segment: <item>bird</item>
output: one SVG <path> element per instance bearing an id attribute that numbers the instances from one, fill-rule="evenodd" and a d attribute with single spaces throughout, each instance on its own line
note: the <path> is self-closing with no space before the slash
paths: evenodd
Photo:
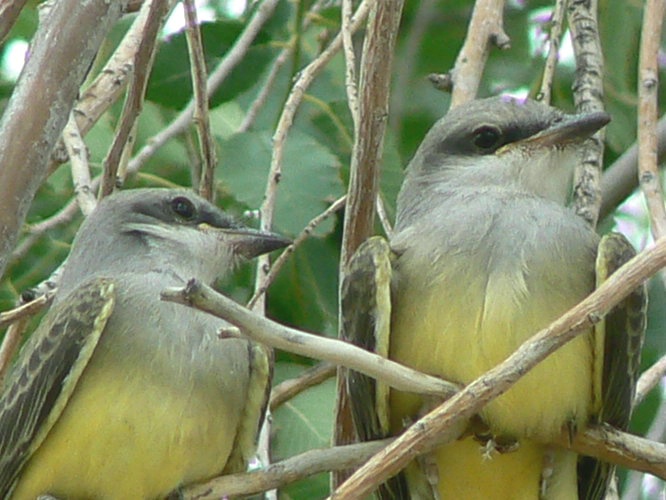
<path id="1" fill-rule="evenodd" d="M 342 289 L 343 338 L 413 368 L 464 386 L 503 361 L 532 335 L 541 330 L 591 293 L 595 287 L 636 253 L 623 235 L 611 233 L 600 239 L 592 227 L 571 209 L 574 170 L 580 159 L 585 140 L 608 123 L 610 118 L 604 111 L 570 115 L 541 102 L 498 96 L 475 100 L 452 109 L 430 129 L 409 164 L 397 199 L 396 224 L 388 242 L 379 236 L 368 239 L 352 257 Z M 646 289 L 639 288 L 610 314 L 603 325 L 582 334 L 545 359 L 460 429 L 461 437 L 412 462 L 402 473 L 378 489 L 379 498 L 551 499 L 602 498 L 613 467 L 550 445 L 564 430 L 572 434 L 592 423 L 603 421 L 622 429 L 628 427 L 645 325 Z M 391 390 L 354 371 L 346 379 L 354 424 L 360 441 L 396 435 L 435 404 L 415 394 Z"/>
<path id="2" fill-rule="evenodd" d="M 120 191 L 102 200 L 77 232 L 54 298 L 53 304 L 18 356 L 0 395 L 0 498 L 33 499 L 43 494 L 63 498 L 163 498 L 185 485 L 225 473 L 243 471 L 252 454 L 265 406 L 271 370 L 267 348 L 239 336 L 220 338 L 218 332 L 228 323 L 200 311 L 160 300 L 160 292 L 169 287 L 184 286 L 192 277 L 209 284 L 230 273 L 239 262 L 289 245 L 289 240 L 276 234 L 248 228 L 211 203 L 187 189 L 138 188 Z"/>

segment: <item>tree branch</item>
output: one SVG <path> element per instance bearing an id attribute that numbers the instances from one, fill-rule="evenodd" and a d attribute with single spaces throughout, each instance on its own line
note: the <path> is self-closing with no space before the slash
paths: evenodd
<path id="1" fill-rule="evenodd" d="M 452 394 L 458 389 L 455 385 L 432 376 L 426 375 L 341 340 L 310 334 L 281 325 L 249 310 L 197 280 L 191 280 L 185 288 L 170 288 L 162 292 L 161 297 L 165 300 L 182 304 L 208 312 L 229 322 L 241 329 L 242 335 L 269 346 L 343 366 L 353 369 L 379 380 L 399 390 L 446 397 Z M 220 332 L 223 337 L 227 332 Z"/>
<path id="2" fill-rule="evenodd" d="M 639 98 L 638 121 L 638 144 L 639 152 L 638 165 L 640 185 L 644 195 L 650 217 L 652 234 L 655 240 L 666 234 L 666 211 L 661 183 L 657 165 L 657 136 L 656 132 L 658 115 L 658 63 L 663 19 L 666 6 L 663 0 L 648 0 L 645 5 L 641 38 L 639 65 L 639 83 L 638 94 Z"/>
<path id="3" fill-rule="evenodd" d="M 33 42 L 31 54 L 23 70 L 5 111 L 0 124 L 0 276 L 4 271 L 11 251 L 14 247 L 34 196 L 46 173 L 49 156 L 65 125 L 81 84 L 105 35 L 121 14 L 126 1 L 91 0 L 83 3 L 77 0 L 61 0 L 53 7 L 47 22 L 41 24 Z"/>

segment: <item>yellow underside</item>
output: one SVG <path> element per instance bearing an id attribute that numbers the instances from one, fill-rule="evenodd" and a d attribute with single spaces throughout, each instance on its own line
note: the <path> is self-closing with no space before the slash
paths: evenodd
<path id="1" fill-rule="evenodd" d="M 544 451 L 543 446 L 529 441 L 522 441 L 518 450 L 502 454 L 494 453 L 490 456 L 485 454 L 481 444 L 472 438 L 468 438 L 439 449 L 432 454 L 421 459 L 425 464 L 429 461 L 436 463 L 438 472 L 436 484 L 440 499 L 492 500 L 538 500 L 542 498 L 539 491 L 542 471 Z M 576 499 L 576 454 L 560 452 L 555 456 L 556 474 L 549 483 L 546 497 L 551 499 L 566 500 Z M 412 479 L 413 475 L 420 473 L 408 469 L 407 475 L 411 488 L 412 500 L 420 499 L 418 491 L 413 487 L 419 481 Z"/>
<path id="2" fill-rule="evenodd" d="M 524 341 L 577 302 L 584 294 L 579 290 L 564 290 L 561 296 L 552 293 L 547 297 L 534 294 L 520 280 L 520 276 L 504 275 L 491 276 L 486 282 L 474 282 L 468 278 L 472 273 L 466 268 L 454 279 L 445 280 L 428 290 L 419 283 L 401 281 L 400 295 L 394 301 L 390 353 L 391 358 L 420 370 L 458 383 L 467 384 L 505 359 Z M 539 498 L 539 489 L 546 448 L 529 439 L 548 440 L 559 433 L 565 424 L 572 423 L 580 428 L 584 426 L 591 411 L 593 386 L 593 349 L 591 334 L 584 334 L 539 364 L 506 393 L 486 406 L 481 415 L 494 435 L 516 439 L 521 443 L 518 451 L 484 458 L 480 443 L 470 438 L 440 448 L 430 459 L 435 461 L 441 498 L 513 498 Z M 556 462 L 546 498 L 576 499 L 575 455 L 563 454 Z M 392 432 L 399 432 L 422 411 L 423 402 L 418 396 L 393 391 L 390 398 Z"/>
<path id="3" fill-rule="evenodd" d="M 164 380 L 161 386 L 150 385 L 151 389 L 146 389 L 144 368 L 140 370 L 125 366 L 111 372 L 98 363 L 88 367 L 67 407 L 47 438 L 28 463 L 13 497 L 20 500 L 34 500 L 38 495 L 48 493 L 62 499 L 117 499 L 160 498 L 181 485 L 211 477 L 221 472 L 231 451 L 237 427 L 239 410 L 210 403 L 213 398 L 198 397 L 174 380 Z M 212 422 L 222 423 L 212 426 Z"/>

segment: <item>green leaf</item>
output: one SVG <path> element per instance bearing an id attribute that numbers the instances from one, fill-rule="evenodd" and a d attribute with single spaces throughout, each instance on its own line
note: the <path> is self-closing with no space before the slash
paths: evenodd
<path id="1" fill-rule="evenodd" d="M 337 319 L 337 300 L 339 251 L 337 242 L 333 242 L 328 239 L 310 238 L 301 245 L 288 260 L 271 287 L 269 295 L 269 315 L 282 323 L 294 325 L 306 330 L 334 336 Z"/>
<path id="2" fill-rule="evenodd" d="M 171 108 L 183 108 L 192 97 L 190 62 L 185 34 L 182 32 L 173 36 L 166 42 L 161 44 L 155 60 L 147 91 L 147 99 Z M 271 59 L 274 51 L 268 44 L 268 38 L 260 33 L 255 40 L 253 45 L 244 55 L 242 60 L 234 69 L 210 100 L 211 107 L 231 100 L 239 94 L 255 85 L 258 77 Z M 244 27 L 243 23 L 228 20 L 200 24 L 204 48 L 206 66 L 210 74 L 228 51 Z"/>
<path id="3" fill-rule="evenodd" d="M 341 196 L 344 191 L 339 175 L 340 166 L 337 157 L 312 137 L 294 129 L 289 135 L 286 142 L 282 173 L 278 187 L 274 223 L 275 230 L 283 234 L 294 236 L 300 233 L 310 220 L 326 209 L 332 201 Z M 259 208 L 263 198 L 271 159 L 272 143 L 270 133 L 264 131 L 237 133 L 221 143 L 220 164 L 217 170 L 218 179 L 222 181 L 234 195 L 237 200 L 254 209 Z M 332 220 L 327 220 L 316 229 L 315 234 L 324 235 L 330 232 L 333 227 Z"/>
<path id="4" fill-rule="evenodd" d="M 330 379 L 320 385 L 310 388 L 276 409 L 273 415 L 273 429 L 275 433 L 272 442 L 273 461 L 281 460 L 315 448 L 326 448 L 330 447 L 335 401 L 335 379 Z M 329 490 L 328 474 L 323 473 L 288 486 L 280 491 L 281 498 L 325 498 Z M 295 377 L 309 367 L 290 363 L 276 363 L 276 381 Z"/>

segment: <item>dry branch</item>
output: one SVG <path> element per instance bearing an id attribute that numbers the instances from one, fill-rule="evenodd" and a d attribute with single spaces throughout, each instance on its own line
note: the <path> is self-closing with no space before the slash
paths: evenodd
<path id="1" fill-rule="evenodd" d="M 657 138 L 659 63 L 658 61 L 663 20 L 666 5 L 663 0 L 647 0 L 644 10 L 643 25 L 641 31 L 641 40 L 639 66 L 639 83 L 638 92 L 639 100 L 638 123 L 638 137 L 639 157 L 638 161 L 640 185 L 644 195 L 650 217 L 652 234 L 655 240 L 666 235 L 666 209 L 664 205 L 664 199 L 657 162 Z"/>
<path id="2" fill-rule="evenodd" d="M 255 313 L 218 293 L 210 287 L 196 280 L 191 280 L 185 288 L 171 288 L 162 292 L 162 299 L 182 304 L 202 310 L 224 319 L 242 330 L 243 335 L 268 346 L 344 366 L 358 371 L 381 381 L 399 390 L 443 397 L 453 394 L 458 388 L 454 385 L 432 376 L 426 375 L 343 341 L 304 332 L 281 325 Z"/>
<path id="3" fill-rule="evenodd" d="M 200 154 L 203 164 L 199 170 L 200 175 L 196 176 L 198 183 L 198 191 L 201 196 L 212 201 L 214 193 L 214 170 L 217 163 L 215 144 L 211 129 L 208 105 L 208 95 L 206 89 L 206 70 L 204 50 L 196 13 L 196 7 L 193 0 L 187 0 L 183 1 L 186 21 L 186 33 L 192 78 L 193 93 L 195 105 L 193 120 L 196 126 Z"/>
<path id="4" fill-rule="evenodd" d="M 453 70 L 449 74 L 452 87 L 451 108 L 474 99 L 477 94 L 484 68 L 491 46 L 494 45 L 503 50 L 510 48 L 510 40 L 503 28 L 503 16 L 504 0 L 476 0 L 469 24 L 468 33 L 463 46 L 457 57 Z"/>
<path id="5" fill-rule="evenodd" d="M 599 37 L 596 0 L 570 0 L 567 10 L 567 17 L 576 59 L 576 76 L 573 86 L 574 98 L 578 112 L 603 111 L 603 54 Z M 601 130 L 588 139 L 574 183 L 574 211 L 594 228 L 598 220 L 601 203 L 601 192 L 600 188 L 605 132 Z"/>

